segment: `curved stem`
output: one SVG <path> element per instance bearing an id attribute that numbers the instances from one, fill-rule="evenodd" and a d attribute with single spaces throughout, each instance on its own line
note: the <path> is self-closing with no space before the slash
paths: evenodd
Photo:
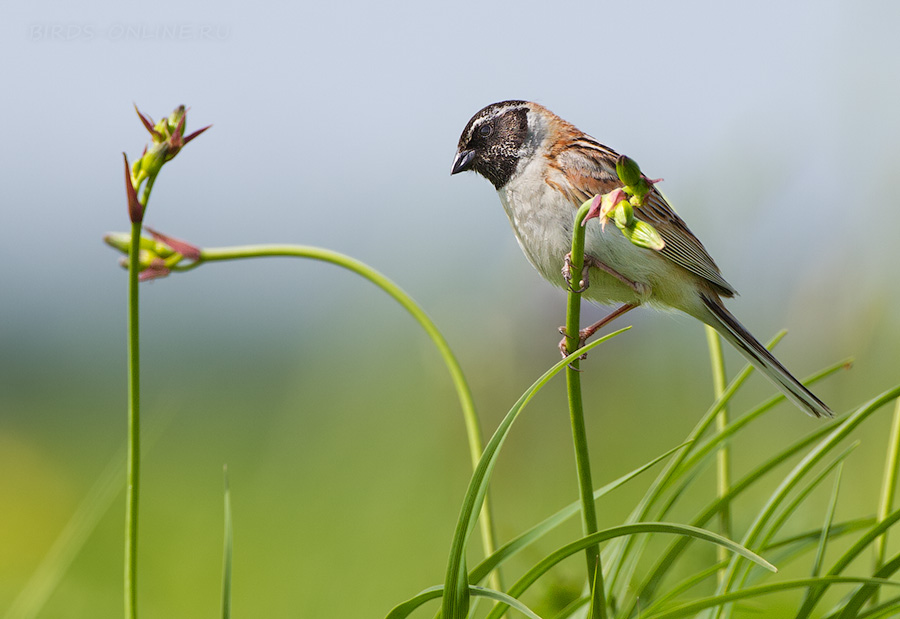
<path id="1" fill-rule="evenodd" d="M 135 619 L 137 615 L 137 548 L 140 475 L 140 365 L 139 342 L 139 248 L 141 229 L 141 222 L 133 222 L 128 264 L 128 319 L 127 323 L 128 335 L 128 426 L 126 466 L 125 564 L 124 582 L 125 592 L 125 618 Z"/>
<path id="2" fill-rule="evenodd" d="M 567 391 L 578 479 L 583 531 L 586 537 L 599 531 L 593 494 L 593 486 L 583 408 L 579 363 L 577 359 L 566 368 Z M 594 616 L 604 619 L 607 617 L 599 543 L 585 548 L 589 584 L 597 603 Z M 573 228 L 572 249 L 570 256 L 572 273 L 581 274 L 584 262 L 585 228 L 582 223 L 590 207 L 590 201 L 586 201 L 576 214 Z M 566 321 L 566 349 L 574 352 L 579 346 L 581 294 L 570 289 L 568 293 Z M 594 580 L 595 574 L 598 580 Z"/>
<path id="3" fill-rule="evenodd" d="M 448 369 L 461 406 L 465 424 L 472 467 L 476 468 L 483 450 L 481 432 L 470 389 L 458 361 L 443 336 L 423 309 L 400 287 L 384 275 L 362 262 L 341 253 L 317 247 L 283 244 L 237 246 L 203 249 L 198 260 L 190 264 L 173 268 L 179 271 L 192 269 L 205 262 L 267 257 L 294 257 L 314 259 L 334 264 L 360 275 L 380 288 L 400 304 L 422 327 L 434 343 Z M 481 515 L 481 533 L 483 549 L 486 557 L 491 555 L 495 550 L 493 526 L 489 504 L 486 497 Z M 493 583 L 500 589 L 499 574 Z"/>

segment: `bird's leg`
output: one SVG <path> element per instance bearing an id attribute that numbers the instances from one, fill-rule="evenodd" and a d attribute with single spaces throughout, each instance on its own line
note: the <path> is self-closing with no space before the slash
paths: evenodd
<path id="1" fill-rule="evenodd" d="M 579 331 L 579 339 L 578 348 L 583 347 L 587 339 L 593 335 L 598 330 L 616 318 L 624 314 L 638 306 L 638 304 L 629 304 L 627 303 L 620 306 L 595 323 Z M 560 327 L 559 332 L 564 335 L 559 344 L 559 349 L 564 359 L 570 353 L 567 348 L 567 340 L 568 336 L 564 327 Z M 583 355 L 578 359 L 585 359 L 587 355 Z"/>
<path id="2" fill-rule="evenodd" d="M 562 273 L 569 289 L 576 293 L 581 293 L 587 290 L 590 286 L 589 275 L 589 269 L 593 267 L 597 268 L 609 274 L 624 284 L 630 287 L 638 296 L 642 298 L 648 294 L 650 289 L 648 285 L 640 282 L 636 282 L 629 279 L 611 267 L 602 262 L 598 259 L 588 254 L 585 255 L 578 289 L 572 288 L 572 272 L 571 253 L 567 253 L 565 257 Z"/>

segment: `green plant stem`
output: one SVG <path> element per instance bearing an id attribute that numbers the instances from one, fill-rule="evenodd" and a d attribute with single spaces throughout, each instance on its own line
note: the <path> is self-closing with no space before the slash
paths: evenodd
<path id="1" fill-rule="evenodd" d="M 898 472 L 898 460 L 900 460 L 900 398 L 895 404 L 889 441 L 877 518 L 878 523 L 884 521 L 893 510 L 893 506 Z M 874 571 L 876 572 L 884 565 L 886 553 L 887 539 L 887 531 L 874 541 L 875 559 Z M 877 605 L 879 592 L 876 590 L 872 597 L 872 604 Z"/>
<path id="2" fill-rule="evenodd" d="M 471 464 L 475 469 L 481 457 L 483 448 L 481 432 L 471 392 L 458 361 L 443 336 L 426 313 L 410 296 L 391 280 L 366 264 L 343 254 L 322 248 L 287 244 L 265 244 L 202 249 L 200 259 L 187 265 L 175 267 L 177 271 L 190 270 L 206 262 L 269 257 L 293 257 L 313 259 L 337 265 L 360 275 L 380 288 L 400 304 L 422 326 L 437 348 L 450 374 L 462 409 L 467 436 Z M 480 520 L 482 546 L 486 558 L 496 551 L 491 512 L 488 497 L 485 497 Z M 492 587 L 502 589 L 499 570 L 492 575 Z"/>
<path id="3" fill-rule="evenodd" d="M 230 619 L 231 615 L 232 597 L 233 546 L 233 525 L 231 499 L 228 477 L 227 464 L 224 468 L 224 523 L 223 564 L 222 609 L 222 615 L 223 619 Z"/>
<path id="4" fill-rule="evenodd" d="M 567 391 L 569 406 L 581 506 L 583 532 L 586 537 L 598 532 L 598 527 L 595 504 L 593 497 L 593 486 L 586 430 L 584 418 L 579 363 L 578 358 L 569 364 L 566 370 Z M 594 610 L 594 616 L 604 619 L 607 617 L 599 543 L 585 548 L 589 584 L 598 603 Z M 584 265 L 584 246 L 585 228 L 582 223 L 590 207 L 590 202 L 586 202 L 578 211 L 575 218 L 570 259 L 573 279 L 576 283 Z M 566 348 L 570 351 L 576 350 L 579 346 L 581 294 L 570 289 L 568 293 L 566 320 Z M 599 579 L 599 583 L 594 583 L 595 573 Z"/>
<path id="5" fill-rule="evenodd" d="M 727 384 L 720 336 L 713 328 L 707 325 L 705 329 L 710 357 L 715 399 L 719 400 L 724 394 Z M 720 499 L 728 494 L 731 486 L 731 457 L 728 441 L 723 441 L 718 448 L 716 461 L 717 481 L 717 497 Z M 719 526 L 719 533 L 725 537 L 731 539 L 731 515 L 730 506 L 726 503 L 718 514 Z M 729 419 L 727 406 L 722 406 L 716 416 L 716 433 L 723 433 L 728 425 Z M 722 562 L 729 558 L 727 551 L 721 547 L 717 547 L 717 561 Z M 724 569 L 719 571 L 718 577 L 720 581 L 724 576 Z"/>
<path id="6" fill-rule="evenodd" d="M 139 247 L 142 223 L 132 222 L 131 241 L 128 264 L 128 319 L 127 323 L 128 335 L 128 426 L 126 466 L 125 564 L 124 583 L 125 618 L 135 619 L 137 615 L 137 561 L 138 517 L 140 478 L 140 365 L 139 342 Z"/>

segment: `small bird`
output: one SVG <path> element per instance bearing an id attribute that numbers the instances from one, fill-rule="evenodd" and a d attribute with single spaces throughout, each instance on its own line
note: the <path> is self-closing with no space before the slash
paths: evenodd
<path id="1" fill-rule="evenodd" d="M 568 259 L 576 210 L 584 201 L 624 186 L 615 171 L 618 154 L 537 103 L 512 99 L 488 105 L 472 117 L 461 134 L 451 174 L 472 170 L 489 180 L 496 189 L 523 253 L 542 276 L 555 285 L 568 288 L 571 277 Z M 587 223 L 585 241 L 585 272 L 582 279 L 583 294 L 590 300 L 605 305 L 622 304 L 606 318 L 580 333 L 583 339 L 610 320 L 642 304 L 677 309 L 713 327 L 799 407 L 815 417 L 833 417 L 833 412 L 803 385 L 724 307 L 722 300 L 737 294 L 700 242 L 654 187 L 634 211 L 634 217 L 652 225 L 664 242 L 661 249 L 643 248 L 631 242 L 619 228 L 593 219 Z"/>

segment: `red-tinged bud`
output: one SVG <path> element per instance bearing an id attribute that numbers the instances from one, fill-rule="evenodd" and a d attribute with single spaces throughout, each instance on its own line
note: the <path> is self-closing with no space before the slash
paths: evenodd
<path id="1" fill-rule="evenodd" d="M 183 138 L 183 142 L 182 146 L 188 144 L 192 140 L 204 132 L 213 125 L 208 125 L 200 129 Z"/>
<path id="2" fill-rule="evenodd" d="M 154 126 L 154 124 L 149 116 L 145 116 L 137 107 L 134 103 L 134 108 L 142 122 L 142 123 L 151 135 L 155 143 L 165 138 Z"/>
<path id="3" fill-rule="evenodd" d="M 132 223 L 138 223 L 142 221 L 144 212 L 144 208 L 138 200 L 135 187 L 133 183 L 132 170 L 128 162 L 127 155 L 123 153 L 125 168 L 125 177 L 129 216 Z"/>
<path id="4" fill-rule="evenodd" d="M 617 188 L 607 194 L 597 195 L 592 199 L 590 208 L 582 223 L 583 227 L 589 219 L 599 218 L 602 226 L 605 228 L 609 213 L 622 201 L 626 199 L 626 195 L 622 188 Z"/>
<path id="5" fill-rule="evenodd" d="M 170 137 L 167 141 L 170 147 L 170 152 L 167 156 L 166 161 L 170 160 L 175 157 L 178 153 L 185 145 L 211 127 L 211 125 L 202 128 L 185 137 L 183 135 L 186 118 L 182 105 L 182 113 Z"/>
<path id="6" fill-rule="evenodd" d="M 159 258 L 154 258 L 150 264 L 139 273 L 139 281 L 147 281 L 164 277 L 170 274 L 170 269 L 163 260 Z"/>
<path id="7" fill-rule="evenodd" d="M 146 225 L 144 229 L 148 231 L 155 240 L 188 259 L 195 261 L 201 259 L 201 249 L 198 247 L 185 241 L 160 233 Z"/>
<path id="8" fill-rule="evenodd" d="M 177 107 L 169 116 L 166 120 L 167 135 L 173 135 L 180 126 L 180 132 L 183 132 L 184 124 L 186 116 L 186 107 L 182 104 Z"/>
<path id="9" fill-rule="evenodd" d="M 185 137 L 184 132 L 186 121 L 186 108 L 182 105 L 175 109 L 169 116 L 154 124 L 151 118 L 145 115 L 135 106 L 136 111 L 142 123 L 151 135 L 152 143 L 149 148 L 145 146 L 142 156 L 129 169 L 126 161 L 126 167 L 128 186 L 129 214 L 134 224 L 142 221 L 151 190 L 157 176 L 164 164 L 174 158 L 185 145 L 210 127 L 203 128 Z"/>

